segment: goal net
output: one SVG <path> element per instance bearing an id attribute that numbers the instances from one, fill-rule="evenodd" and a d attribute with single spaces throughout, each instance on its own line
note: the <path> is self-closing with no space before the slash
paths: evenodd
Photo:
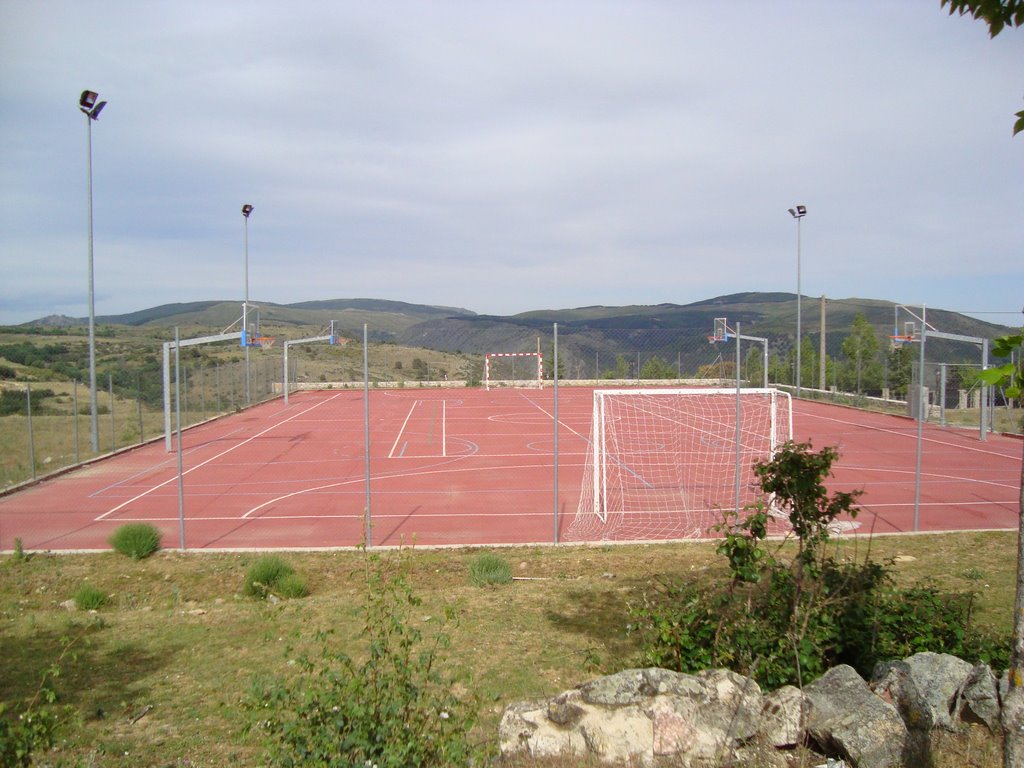
<path id="1" fill-rule="evenodd" d="M 741 509 L 757 500 L 760 488 L 752 465 L 773 455 L 777 448 L 793 436 L 790 394 L 769 389 L 690 389 L 595 390 L 591 430 L 579 507 L 566 535 L 573 540 L 655 540 L 701 536 L 721 518 L 721 510 Z"/>
<path id="2" fill-rule="evenodd" d="M 535 352 L 522 352 L 520 353 L 489 353 L 485 355 L 484 378 L 485 388 L 489 390 L 493 387 L 524 387 L 543 388 L 543 359 L 542 354 Z"/>

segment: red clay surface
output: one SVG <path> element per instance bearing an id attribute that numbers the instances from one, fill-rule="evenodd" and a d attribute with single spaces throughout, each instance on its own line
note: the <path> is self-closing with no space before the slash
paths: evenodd
<path id="1" fill-rule="evenodd" d="M 149 522 L 161 528 L 165 548 L 181 548 L 180 529 L 183 516 L 186 549 L 351 547 L 363 543 L 367 502 L 363 391 L 321 391 L 293 395 L 288 406 L 278 399 L 184 432 L 180 497 L 176 452 L 166 453 L 162 441 L 119 454 L 0 498 L 0 549 L 11 550 L 17 537 L 26 550 L 104 550 L 114 529 L 127 522 Z M 406 389 L 369 391 L 372 546 L 551 543 L 555 538 L 553 389 L 538 390 Z M 864 490 L 856 523 L 860 532 L 909 532 L 915 530 L 1017 529 L 1021 441 L 996 434 L 981 442 L 977 432 L 924 426 L 920 502 L 915 513 L 916 422 L 814 402 L 794 401 L 794 439 L 838 447 L 841 456 L 829 486 L 831 490 Z M 567 542 L 579 499 L 590 427 L 592 390 L 566 387 L 559 388 L 558 539 Z"/>

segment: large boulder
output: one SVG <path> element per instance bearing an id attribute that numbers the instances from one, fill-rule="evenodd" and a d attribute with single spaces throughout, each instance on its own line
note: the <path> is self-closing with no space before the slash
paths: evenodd
<path id="1" fill-rule="evenodd" d="M 908 731 L 896 707 L 873 693 L 864 679 L 849 665 L 839 665 L 803 688 L 807 704 L 806 725 L 807 733 L 822 749 L 825 754 L 841 758 L 855 768 L 895 768 L 901 765 L 908 740 Z"/>

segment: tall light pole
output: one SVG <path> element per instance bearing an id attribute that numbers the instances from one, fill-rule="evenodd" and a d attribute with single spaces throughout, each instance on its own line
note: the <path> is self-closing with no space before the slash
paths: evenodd
<path id="1" fill-rule="evenodd" d="M 94 279 L 93 228 L 91 122 L 95 121 L 108 102 L 102 101 L 97 103 L 98 93 L 86 90 L 81 93 L 79 104 L 81 112 L 86 115 L 87 133 L 87 198 L 88 220 L 88 305 L 89 311 L 88 330 L 90 399 L 91 409 L 91 448 L 94 453 L 98 452 L 98 420 L 95 355 L 95 312 Z"/>
<path id="2" fill-rule="evenodd" d="M 796 345 L 796 370 L 795 381 L 796 393 L 799 398 L 801 391 L 801 349 L 802 343 L 801 332 L 801 220 L 806 214 L 807 210 L 805 205 L 797 205 L 793 208 L 788 209 L 791 216 L 796 220 L 798 237 L 797 238 L 797 322 Z"/>
<path id="3" fill-rule="evenodd" d="M 248 219 L 254 207 L 250 204 L 243 204 L 241 211 L 244 218 L 244 292 L 242 330 L 242 341 L 245 351 L 245 390 L 244 394 L 246 404 L 250 404 L 250 348 L 251 342 L 248 335 L 247 311 L 249 299 L 248 248 Z"/>

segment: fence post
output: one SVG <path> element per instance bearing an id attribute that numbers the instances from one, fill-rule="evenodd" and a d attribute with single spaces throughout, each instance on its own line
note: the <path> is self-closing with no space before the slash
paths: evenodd
<path id="1" fill-rule="evenodd" d="M 372 547 L 371 510 L 371 476 L 369 422 L 370 417 L 369 410 L 369 381 L 368 358 L 368 325 L 364 323 L 363 334 L 363 362 L 364 384 L 364 437 L 365 471 L 365 546 L 368 551 Z"/>
<path id="2" fill-rule="evenodd" d="M 111 445 L 111 452 L 113 453 L 116 449 L 115 421 L 114 410 L 114 397 L 112 377 L 112 373 L 108 373 L 108 388 L 110 404 Z"/>
<path id="3" fill-rule="evenodd" d="M 553 393 L 554 401 L 553 405 L 554 427 L 553 478 L 554 484 L 554 543 L 559 545 L 559 391 L 558 387 L 559 377 L 558 323 L 553 323 Z"/>
<path id="4" fill-rule="evenodd" d="M 31 388 L 30 384 L 26 384 L 26 405 L 27 421 L 28 439 L 29 461 L 31 472 L 31 477 L 33 481 L 36 479 L 36 474 L 34 454 L 34 441 L 32 420 L 31 407 Z"/>
<path id="5" fill-rule="evenodd" d="M 76 378 L 73 384 L 73 422 L 74 444 L 74 448 L 75 464 L 80 463 L 79 434 L 79 413 L 77 393 L 78 381 Z"/>

